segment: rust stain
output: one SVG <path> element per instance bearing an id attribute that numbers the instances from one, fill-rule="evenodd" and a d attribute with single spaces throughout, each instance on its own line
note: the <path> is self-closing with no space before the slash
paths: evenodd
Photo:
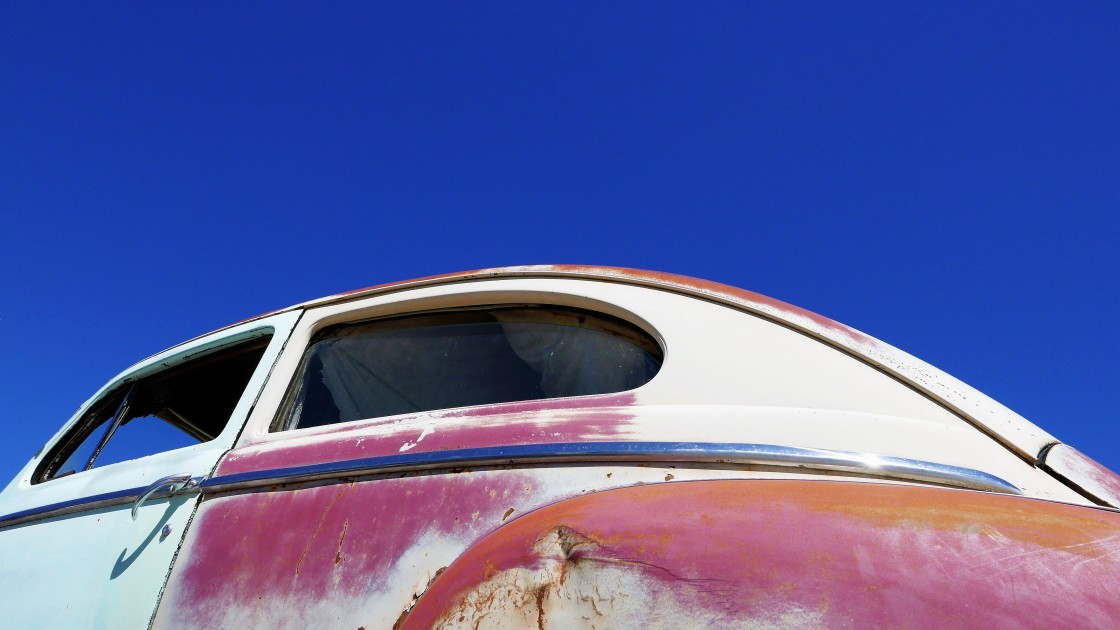
<path id="1" fill-rule="evenodd" d="M 857 518 L 874 527 L 900 527 L 910 530 L 957 531 L 966 530 L 976 523 L 984 523 L 984 534 L 990 537 L 1004 538 L 1049 548 L 1064 548 L 1083 553 L 1093 553 L 1082 544 L 1110 537 L 1115 526 L 1095 519 L 1084 518 L 1092 514 L 1074 506 L 1047 503 L 1043 501 L 938 489 L 916 494 L 910 486 L 881 485 L 869 501 L 867 491 L 852 484 L 822 484 L 818 491 L 799 494 L 795 502 L 799 508 Z M 790 501 L 774 488 L 767 488 L 768 499 L 776 501 Z"/>
<path id="2" fill-rule="evenodd" d="M 409 606 L 404 609 L 397 619 L 393 626 L 393 630 L 398 630 L 406 620 L 418 601 L 422 596 L 431 586 L 435 581 L 448 567 L 444 566 L 437 570 L 432 576 L 425 587 L 418 593 L 414 593 Z"/>
<path id="3" fill-rule="evenodd" d="M 601 624 L 629 626 L 625 620 L 653 612 L 682 621 L 687 618 L 701 627 L 707 619 L 702 613 L 697 617 L 680 615 L 689 600 L 702 592 L 728 593 L 718 579 L 693 580 L 680 578 L 664 567 L 636 558 L 624 557 L 597 540 L 568 526 L 559 525 L 541 534 L 533 544 L 534 554 L 527 567 L 506 569 L 493 574 L 482 584 L 436 620 L 432 627 L 492 626 L 496 627 L 534 625 L 541 630 L 575 619 L 596 620 L 588 627 L 597 627 Z"/>
<path id="4" fill-rule="evenodd" d="M 307 542 L 297 562 L 295 570 L 295 575 L 299 575 L 302 565 L 309 550 L 312 544 L 322 528 L 323 524 L 331 510 L 344 493 L 351 487 L 348 485 L 342 487 L 329 504 L 320 519 L 318 525 L 310 538 Z"/>
<path id="5" fill-rule="evenodd" d="M 349 525 L 349 519 L 344 521 L 337 548 L 334 564 L 337 565 L 341 562 L 342 558 L 342 554 L 341 554 L 343 543 L 346 537 Z"/>
<path id="6" fill-rule="evenodd" d="M 409 617 L 407 627 L 553 627 L 580 618 L 591 626 L 700 627 L 775 627 L 906 626 L 921 618 L 934 625 L 993 624 L 1043 626 L 1060 619 L 1089 627 L 1120 616 L 1120 604 L 1111 593 L 1120 564 L 1120 518 L 1114 513 L 1017 497 L 924 487 L 806 481 L 686 481 L 624 488 L 573 498 L 526 514 L 494 532 L 465 553 L 431 589 Z"/>

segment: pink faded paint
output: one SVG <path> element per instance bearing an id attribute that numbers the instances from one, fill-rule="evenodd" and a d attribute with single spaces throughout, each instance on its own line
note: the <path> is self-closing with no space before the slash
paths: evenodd
<path id="1" fill-rule="evenodd" d="M 1120 507 L 1120 476 L 1074 448 L 1064 444 L 1055 444 L 1046 451 L 1043 465 L 1071 483 L 1096 501 L 1114 507 Z"/>
<path id="2" fill-rule="evenodd" d="M 292 614 L 264 608 L 269 602 L 284 601 L 290 605 L 327 600 L 350 601 L 368 599 L 387 589 L 392 568 L 424 533 L 439 538 L 477 539 L 500 525 L 507 510 L 537 496 L 536 480 L 511 471 L 500 476 L 463 473 L 450 476 L 422 476 L 251 493 L 207 499 L 202 503 L 169 580 L 157 621 L 160 627 L 225 627 L 231 619 L 255 618 L 291 621 Z"/>
<path id="3" fill-rule="evenodd" d="M 526 514 L 482 540 L 440 575 L 404 620 L 403 628 L 470 627 L 485 619 L 488 627 L 558 627 L 577 619 L 585 627 L 742 627 L 746 625 L 831 627 L 1111 627 L 1120 617 L 1120 603 L 1115 596 L 1116 576 L 1120 568 L 1120 514 L 1020 498 L 941 489 L 834 482 L 772 481 L 706 481 L 627 488 L 580 497 Z"/>
<path id="4" fill-rule="evenodd" d="M 405 418 L 340 424 L 306 435 L 241 447 L 230 452 L 219 465 L 218 475 L 362 458 L 457 449 L 537 443 L 550 443 L 615 439 L 627 426 L 633 415 L 634 393 L 510 403 L 422 414 Z"/>
<path id="5" fill-rule="evenodd" d="M 487 416 L 494 415 L 600 408 L 607 412 L 609 408 L 623 407 L 635 404 L 637 397 L 632 391 L 623 393 L 537 400 L 519 401 L 444 411 L 433 413 L 434 417 L 450 418 Z M 605 412 L 604 418 L 619 419 L 619 416 Z M 623 413 L 621 417 L 628 418 L 629 414 Z"/>

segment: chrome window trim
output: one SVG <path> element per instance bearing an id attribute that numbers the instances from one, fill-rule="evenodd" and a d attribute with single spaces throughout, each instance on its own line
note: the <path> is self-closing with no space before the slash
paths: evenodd
<path id="1" fill-rule="evenodd" d="M 904 458 L 835 450 L 742 443 L 662 442 L 580 442 L 518 445 L 411 453 L 221 475 L 201 482 L 201 492 L 208 494 L 275 485 L 327 480 L 374 474 L 388 474 L 484 466 L 593 463 L 679 463 L 754 465 L 824 471 L 848 472 L 888 479 L 923 482 L 953 487 L 1016 495 L 1023 494 L 1018 487 L 994 475 L 973 469 Z"/>

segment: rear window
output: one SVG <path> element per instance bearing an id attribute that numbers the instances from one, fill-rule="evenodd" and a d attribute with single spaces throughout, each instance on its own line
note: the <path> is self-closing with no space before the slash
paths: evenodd
<path id="1" fill-rule="evenodd" d="M 302 361 L 297 377 L 275 426 L 281 430 L 474 405 L 621 392 L 642 386 L 658 372 L 664 354 L 652 336 L 621 319 L 576 309 L 552 307 L 490 307 L 477 309 L 436 312 L 376 320 L 327 328 L 315 336 Z"/>

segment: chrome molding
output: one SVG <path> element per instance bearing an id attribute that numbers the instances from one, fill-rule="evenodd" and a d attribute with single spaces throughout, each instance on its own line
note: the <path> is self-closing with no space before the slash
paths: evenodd
<path id="1" fill-rule="evenodd" d="M 143 486 L 45 505 L 0 516 L 0 528 L 8 527 L 59 516 L 116 506 L 133 504 L 150 490 L 152 486 Z M 144 499 L 153 499 L 164 498 L 193 490 L 197 493 L 197 484 L 202 480 L 196 477 L 193 484 L 184 489 L 174 489 L 168 488 L 161 491 L 152 492 Z"/>
<path id="2" fill-rule="evenodd" d="M 961 488 L 1018 495 L 1023 493 L 1019 488 L 996 476 L 977 470 L 903 458 L 834 450 L 742 443 L 655 442 L 581 442 L 571 443 L 532 444 L 403 454 L 232 474 L 214 477 L 201 482 L 201 491 L 206 494 L 267 486 L 370 475 L 488 466 L 581 463 L 670 463 L 753 465 L 823 471 L 840 471 L 888 479 L 916 481 Z"/>
<path id="3" fill-rule="evenodd" d="M 750 465 L 806 470 L 847 472 L 885 479 L 916 481 L 946 486 L 1017 495 L 1023 494 L 1019 488 L 998 477 L 978 470 L 903 458 L 834 450 L 744 443 L 654 442 L 581 442 L 571 443 L 533 444 L 412 453 L 223 475 L 194 482 L 179 490 L 168 488 L 152 494 L 152 499 L 188 492 L 209 494 L 275 485 L 327 480 L 377 474 L 388 474 L 487 466 L 585 463 L 712 464 Z M 144 486 L 46 505 L 0 516 L 0 528 L 90 510 L 133 504 L 153 487 Z"/>

